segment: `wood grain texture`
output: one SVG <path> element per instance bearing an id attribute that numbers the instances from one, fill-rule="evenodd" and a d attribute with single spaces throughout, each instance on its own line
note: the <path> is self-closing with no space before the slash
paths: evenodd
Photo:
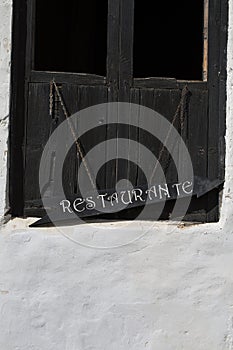
<path id="1" fill-rule="evenodd" d="M 33 68 L 34 27 L 34 10 L 35 0 L 19 2 L 15 0 L 13 11 L 13 52 L 10 139 L 10 201 L 12 215 L 41 212 L 38 183 L 38 167 L 43 148 L 53 130 L 65 119 L 60 106 L 55 117 L 49 116 L 49 83 L 54 78 L 59 85 L 70 114 L 96 104 L 104 102 L 119 101 L 130 102 L 149 107 L 162 114 L 171 122 L 180 100 L 182 87 L 187 86 L 191 94 L 183 131 L 178 122 L 174 125 L 182 136 L 188 147 L 193 163 L 195 175 L 207 177 L 211 180 L 219 178 L 224 179 L 225 145 L 224 141 L 225 125 L 226 75 L 227 1 L 209 0 L 208 31 L 208 60 L 205 64 L 208 68 L 208 81 L 184 81 L 175 79 L 154 77 L 134 79 L 133 74 L 133 57 L 134 1 L 126 0 L 108 0 L 108 30 L 106 66 L 107 70 L 106 77 L 89 74 L 54 72 L 37 72 Z M 135 140 L 149 147 L 155 155 L 159 155 L 161 143 L 136 128 L 112 125 L 113 117 L 110 106 L 103 118 L 110 124 L 105 128 L 100 128 L 94 133 L 88 133 L 82 140 L 84 152 L 88 152 L 95 144 L 104 140 L 121 137 Z M 129 141 L 125 165 L 119 166 L 118 160 L 106 164 L 98 178 L 100 188 L 113 188 L 118 179 L 127 178 L 138 186 L 144 179 L 143 175 L 129 160 L 141 161 L 139 148 L 133 148 Z M 219 191 L 215 190 L 199 199 L 194 198 L 190 207 L 190 213 L 186 216 L 187 220 L 214 221 L 218 220 L 218 201 Z M 77 178 L 80 162 L 73 147 L 67 157 L 64 169 L 64 178 L 65 192 L 69 193 L 78 193 Z M 172 161 L 165 156 L 161 161 L 168 181 L 174 181 L 176 170 Z M 116 142 L 113 151 L 117 159 L 121 145 Z M 168 216 L 172 208 L 170 203 L 164 213 L 163 218 Z M 54 169 L 61 167 L 54 154 Z M 137 117 L 147 119 L 139 107 Z M 152 123 L 150 127 L 152 131 L 160 126 Z M 152 172 L 152 164 L 146 164 L 148 171 Z M 111 151 L 105 148 L 105 158 Z M 125 123 L 130 123 L 130 116 L 126 117 Z M 91 159 L 94 167 L 97 160 Z M 125 217 L 130 217 L 129 211 Z M 57 193 L 54 187 L 53 194 Z M 153 219 L 153 210 L 150 217 Z M 205 50 L 205 61 L 207 55 Z"/>

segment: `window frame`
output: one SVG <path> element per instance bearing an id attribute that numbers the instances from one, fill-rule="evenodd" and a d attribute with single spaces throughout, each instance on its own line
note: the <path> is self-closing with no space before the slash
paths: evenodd
<path id="1" fill-rule="evenodd" d="M 107 76 L 103 77 L 89 74 L 67 73 L 56 73 L 57 83 L 68 82 L 74 82 L 79 84 L 108 85 L 117 99 L 124 101 L 130 101 L 130 89 L 135 87 L 144 88 L 156 87 L 166 89 L 180 88 L 186 84 L 200 88 L 208 89 L 209 95 L 209 106 L 208 121 L 209 129 L 208 138 L 209 142 L 208 159 L 208 175 L 210 180 L 218 178 L 224 182 L 225 166 L 225 143 L 224 138 L 225 132 L 226 96 L 226 66 L 227 44 L 228 14 L 228 0 L 209 0 L 208 33 L 208 81 L 182 81 L 166 78 L 133 78 L 133 44 L 134 0 L 109 0 L 107 59 Z M 15 216 L 24 216 L 23 205 L 24 188 L 25 146 L 25 131 L 27 104 L 27 82 L 32 81 L 40 82 L 40 78 L 45 80 L 44 73 L 32 70 L 33 54 L 33 36 L 34 28 L 28 33 L 28 22 L 32 23 L 35 15 L 33 5 L 36 0 L 13 0 L 13 7 L 12 58 L 11 79 L 10 124 L 9 141 L 10 145 L 9 156 L 9 199 L 11 214 Z M 206 221 L 215 221 L 218 216 L 218 208 L 214 207 L 209 213 Z M 55 73 L 47 74 L 46 79 L 51 80 Z M 213 201 L 211 194 L 208 200 L 210 209 Z"/>

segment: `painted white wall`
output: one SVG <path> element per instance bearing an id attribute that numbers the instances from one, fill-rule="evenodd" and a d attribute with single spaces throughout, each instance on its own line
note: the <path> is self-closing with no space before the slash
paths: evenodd
<path id="1" fill-rule="evenodd" d="M 176 226 L 170 234 L 165 223 L 157 224 L 140 240 L 126 247 L 113 250 L 100 250 L 84 248 L 68 240 L 55 229 L 29 229 L 28 225 L 33 219 L 24 220 L 16 219 L 1 227 L 0 240 L 0 349 L 7 350 L 159 350 L 232 350 L 233 344 L 233 156 L 233 0 L 230 0 L 230 16 L 228 54 L 228 74 L 226 154 L 226 181 L 224 191 L 221 218 L 219 223 L 192 226 L 184 228 Z M 0 0 L 0 180 L 0 216 L 4 211 L 6 180 L 6 161 L 9 105 L 9 80 L 11 5 L 10 1 Z M 97 239 L 101 228 L 101 224 L 80 226 L 80 233 Z M 135 223 L 133 230 L 146 229 L 147 223 Z M 120 222 L 113 225 L 119 232 L 128 232 Z M 106 232 L 112 228 L 105 223 Z"/>
<path id="2" fill-rule="evenodd" d="M 1 0 L 0 3 L 0 218 L 4 215 L 6 204 L 6 187 L 7 165 L 7 148 L 8 132 L 9 110 L 10 77 L 10 70 L 11 48 L 11 24 L 12 4 L 11 0 Z"/>

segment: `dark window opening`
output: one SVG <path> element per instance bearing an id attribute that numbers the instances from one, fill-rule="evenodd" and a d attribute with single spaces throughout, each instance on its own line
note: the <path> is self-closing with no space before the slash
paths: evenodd
<path id="1" fill-rule="evenodd" d="M 88 73 L 106 76 L 107 39 L 107 17 L 108 7 L 107 0 L 67 0 L 69 1 L 55 0 L 50 1 L 44 0 L 38 0 L 36 6 L 35 60 L 34 61 L 34 69 L 42 71 L 54 71 L 67 72 Z"/>
<path id="2" fill-rule="evenodd" d="M 134 77 L 165 77 L 176 78 L 182 80 L 202 80 L 203 76 L 203 50 L 204 42 L 203 38 L 204 22 L 204 0 L 198 0 L 162 1 L 144 2 L 139 0 L 135 0 L 135 20 L 134 43 Z"/>

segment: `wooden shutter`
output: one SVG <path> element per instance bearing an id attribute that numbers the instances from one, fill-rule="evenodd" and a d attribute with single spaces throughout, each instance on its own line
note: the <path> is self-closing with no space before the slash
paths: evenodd
<path id="1" fill-rule="evenodd" d="M 182 135 L 188 147 L 193 163 L 195 176 L 221 183 L 224 179 L 224 152 L 226 60 L 227 14 L 227 1 L 209 0 L 208 29 L 208 81 L 179 80 L 174 77 L 135 77 L 133 67 L 134 27 L 134 0 L 108 0 L 106 76 L 90 72 L 51 72 L 39 70 L 40 64 L 35 58 L 35 38 L 36 1 L 16 0 L 14 6 L 13 70 L 12 77 L 10 181 L 11 189 L 10 194 L 11 210 L 13 215 L 43 215 L 43 210 L 40 199 L 38 180 L 39 161 L 45 144 L 51 132 L 64 118 L 60 109 L 56 108 L 56 115 L 49 116 L 49 98 L 50 82 L 54 78 L 58 84 L 70 113 L 95 104 L 110 101 L 124 101 L 140 104 L 154 109 L 171 121 L 181 98 L 182 89 L 187 86 L 189 97 L 185 112 L 184 126 L 182 130 Z M 209 188 L 207 193 L 193 199 L 186 219 L 198 221 L 214 221 L 218 220 L 219 198 L 219 187 L 213 189 Z M 129 162 L 118 168 L 115 162 L 106 166 L 102 179 L 101 187 L 112 188 L 117 180 L 128 173 L 135 186 L 141 184 L 140 173 L 136 173 Z M 75 192 L 78 164 L 79 160 L 74 161 L 76 152 L 72 149 L 67 160 L 70 166 L 71 171 L 65 175 L 65 186 L 69 194 Z M 128 129 L 121 127 L 111 126 L 106 129 L 106 139 L 115 135 L 129 136 L 143 143 L 146 135 L 135 129 Z M 167 167 L 167 179 L 174 182 L 176 174 L 172 161 Z M 168 218 L 174 203 L 168 201 L 161 218 Z M 124 218 L 135 217 L 135 208 L 114 216 Z M 87 147 L 101 139 L 97 133 L 94 138 L 85 139 Z M 151 45 L 156 47 L 156 36 L 161 33 L 148 33 L 151 37 Z M 155 143 L 150 146 L 158 153 L 161 145 Z M 153 219 L 153 205 L 149 219 Z"/>

